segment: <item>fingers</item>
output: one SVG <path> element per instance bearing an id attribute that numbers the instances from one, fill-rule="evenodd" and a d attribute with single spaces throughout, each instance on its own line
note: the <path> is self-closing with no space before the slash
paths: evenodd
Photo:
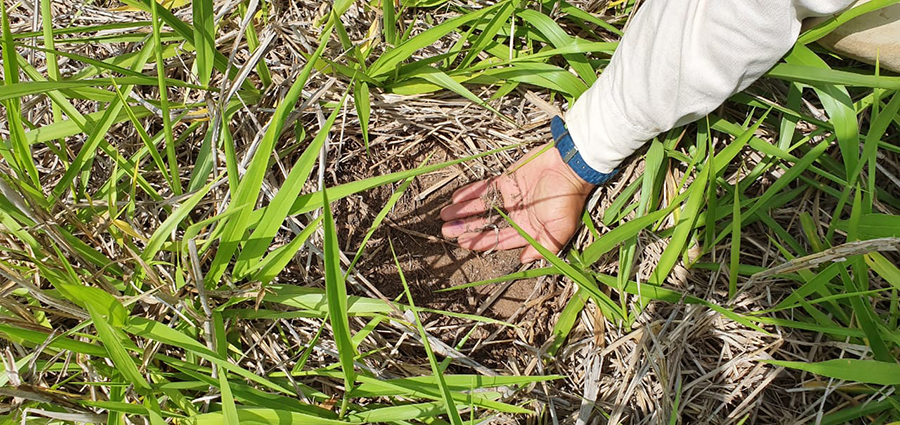
<path id="1" fill-rule="evenodd" d="M 461 219 L 486 212 L 492 206 L 486 204 L 483 200 L 486 194 L 495 189 L 494 180 L 490 179 L 472 183 L 457 190 L 452 197 L 452 204 L 442 209 L 440 215 L 442 220 L 447 221 Z"/>
<path id="2" fill-rule="evenodd" d="M 527 241 L 518 234 L 514 228 L 504 228 L 502 229 L 492 229 L 476 233 L 466 233 L 458 237 L 457 243 L 463 248 L 476 251 L 501 250 L 506 250 L 518 248 L 527 245 Z"/>
<path id="3" fill-rule="evenodd" d="M 495 219 L 489 219 L 482 217 L 472 217 L 474 218 L 457 219 L 445 222 L 442 227 L 442 233 L 445 238 L 454 239 L 466 233 L 479 233 L 484 231 L 489 221 L 492 222 L 498 221 Z"/>
<path id="4" fill-rule="evenodd" d="M 494 183 L 494 179 L 486 179 L 469 184 L 455 191 L 452 197 L 452 202 L 457 203 L 469 200 L 478 199 L 486 194 Z"/>
<path id="5" fill-rule="evenodd" d="M 440 213 L 441 219 L 445 221 L 455 220 L 481 214 L 487 211 L 488 207 L 481 198 L 476 198 L 468 200 L 456 202 L 442 209 Z"/>

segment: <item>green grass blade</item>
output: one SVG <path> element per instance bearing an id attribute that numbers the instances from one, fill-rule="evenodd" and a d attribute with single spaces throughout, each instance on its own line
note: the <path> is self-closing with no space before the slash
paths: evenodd
<path id="1" fill-rule="evenodd" d="M 237 408 L 236 407 L 234 398 L 227 377 L 227 373 L 223 371 L 219 371 L 219 386 L 221 393 L 222 406 L 224 423 L 226 425 L 238 425 L 240 422 Z"/>
<path id="2" fill-rule="evenodd" d="M 395 0 L 381 0 L 382 12 L 383 34 L 385 43 L 386 43 L 390 46 L 396 46 L 398 40 L 397 31 L 397 18 L 394 3 Z"/>
<path id="3" fill-rule="evenodd" d="M 625 320 L 625 313 L 605 294 L 601 292 L 595 282 L 584 274 L 573 267 L 545 248 L 513 221 L 503 212 L 499 208 L 495 208 L 498 214 L 504 218 L 519 234 L 547 260 L 581 288 L 585 290 L 597 304 L 600 307 L 613 314 L 613 319 L 618 320 Z"/>
<path id="4" fill-rule="evenodd" d="M 235 278 L 243 277 L 250 265 L 258 262 L 266 252 L 288 214 L 291 206 L 303 188 L 337 117 L 340 113 L 347 97 L 346 93 L 340 103 L 336 106 L 323 125 L 319 132 L 294 165 L 281 187 L 266 209 L 260 223 L 252 233 L 242 250 L 235 264 L 233 274 Z"/>
<path id="5" fill-rule="evenodd" d="M 328 307 L 328 314 L 337 347 L 345 384 L 347 391 L 352 391 L 356 378 L 356 373 L 354 367 L 354 359 L 358 354 L 353 346 L 351 332 L 349 327 L 346 284 L 340 266 L 340 254 L 334 222 L 326 190 L 322 190 L 323 209 L 324 243 L 326 298 Z"/>
<path id="6" fill-rule="evenodd" d="M 463 59 L 457 69 L 467 69 L 471 64 L 488 45 L 489 43 L 493 42 L 498 33 L 508 22 L 516 6 L 510 1 L 502 2 L 501 7 L 493 15 L 487 25 L 474 41 Z"/>
<path id="7" fill-rule="evenodd" d="M 295 254 L 299 251 L 321 222 L 321 217 L 314 220 L 287 244 L 271 252 L 263 259 L 249 269 L 246 273 L 253 273 L 252 280 L 258 281 L 265 285 L 271 282 L 289 263 L 293 259 Z"/>
<path id="8" fill-rule="evenodd" d="M 570 36 L 555 22 L 548 16 L 535 10 L 528 9 L 519 11 L 517 15 L 530 24 L 547 39 L 555 48 L 562 48 L 574 43 L 574 38 Z M 593 84 L 597 78 L 595 71 L 583 54 L 578 54 L 572 53 L 563 56 L 572 68 L 585 83 L 589 86 Z"/>
<path id="9" fill-rule="evenodd" d="M 511 119 L 502 114 L 455 80 L 439 69 L 431 67 L 424 67 L 408 75 L 412 77 L 420 78 L 433 84 L 453 92 L 493 112 L 502 118 L 513 123 Z"/>
<path id="10" fill-rule="evenodd" d="M 127 314 L 125 309 L 119 301 L 111 294 L 98 288 L 69 283 L 55 282 L 54 286 L 66 298 L 83 308 L 87 309 L 87 305 L 93 306 L 95 311 L 102 312 L 105 316 L 110 325 L 118 328 L 124 325 Z"/>
<path id="11" fill-rule="evenodd" d="M 216 181 L 212 181 L 192 195 L 161 224 L 152 235 L 141 255 L 144 260 L 148 261 L 152 260 L 159 251 L 167 238 L 171 237 L 172 233 L 189 215 L 210 190 Z"/>
<path id="12" fill-rule="evenodd" d="M 450 420 L 453 425 L 462 425 L 462 420 L 460 416 L 454 400 L 447 385 L 442 371 L 431 347 L 427 334 L 417 313 L 413 312 L 415 323 L 431 367 L 432 372 L 442 397 L 447 414 Z M 415 308 L 415 304 L 401 267 L 392 242 L 389 240 L 392 255 L 402 284 L 408 301 L 411 307 Z"/>
<path id="13" fill-rule="evenodd" d="M 367 154 L 369 151 L 369 122 L 371 115 L 371 110 L 369 86 L 366 82 L 358 81 L 354 87 L 354 103 L 356 108 L 365 147 Z M 389 2 L 392 0 L 383 0 Z"/>
<path id="14" fill-rule="evenodd" d="M 893 90 L 900 90 L 900 77 L 876 76 L 836 70 L 825 67 L 808 64 L 804 62 L 796 63 L 781 63 L 771 69 L 765 76 L 791 81 L 805 83 L 813 86 L 830 85 L 837 85 L 857 87 L 878 88 Z"/>
<path id="15" fill-rule="evenodd" d="M 107 133 L 122 109 L 122 103 L 118 98 L 114 98 L 99 121 L 95 124 L 94 129 L 69 167 L 53 189 L 50 198 L 50 204 L 54 203 L 62 197 L 69 188 L 77 175 L 86 169 L 95 155 L 97 149 L 105 139 Z M 138 59 L 134 64 L 132 69 L 142 69 L 152 52 L 152 47 L 144 46 Z M 132 90 L 132 86 L 125 86 L 123 90 L 123 97 L 127 97 Z M 58 82 L 45 82 L 49 84 L 58 85 Z"/>
<path id="16" fill-rule="evenodd" d="M 402 43 L 381 55 L 369 68 L 369 75 L 374 78 L 384 77 L 389 73 L 394 72 L 398 65 L 409 58 L 417 51 L 432 44 L 436 41 L 464 25 L 477 20 L 496 9 L 499 5 L 494 5 L 453 18 L 433 27 Z"/>
<path id="17" fill-rule="evenodd" d="M 36 188 L 40 187 L 39 175 L 33 159 L 31 149 L 26 141 L 19 99 L 8 99 L 3 102 L 6 108 L 8 128 L 10 135 L 11 147 L 0 145 L 0 153 L 16 171 L 20 179 L 29 181 L 29 184 Z M 16 58 L 17 54 L 15 48 L 5 3 L 0 5 L 0 12 L 2 23 L 2 32 L 3 44 L 2 55 L 4 76 L 3 83 L 4 88 L 19 85 L 19 71 Z"/>
<path id="18" fill-rule="evenodd" d="M 8 85 L 0 86 L 0 100 L 7 100 L 26 96 L 43 94 L 49 91 L 69 89 L 69 94 L 80 93 L 71 89 L 77 89 L 112 85 L 113 79 L 109 78 L 95 78 L 76 81 L 43 81 L 21 82 L 14 85 Z M 119 84 L 128 85 L 154 86 L 158 84 L 158 80 L 150 77 L 141 77 L 128 76 L 114 79 Z M 85 90 L 84 95 L 79 97 L 89 100 L 95 100 L 108 101 L 115 98 L 115 94 L 101 90 Z M 176 87 L 199 88 L 198 86 L 173 79 L 165 79 L 165 84 Z"/>
<path id="19" fill-rule="evenodd" d="M 397 202 L 403 195 L 413 180 L 413 178 L 407 178 L 391 196 L 376 216 L 372 224 L 361 242 L 356 254 L 347 268 L 347 274 L 349 274 L 354 268 L 357 263 L 361 258 L 364 252 L 367 243 L 371 237 L 379 228 L 384 219 L 393 209 Z"/>
<path id="20" fill-rule="evenodd" d="M 254 408 L 244 408 L 237 411 L 237 420 L 241 423 L 279 425 L 293 425 L 297 424 L 312 425 L 346 425 L 347 422 L 319 417 L 308 414 L 278 409 L 252 407 Z M 220 425 L 224 423 L 225 419 L 225 413 L 221 412 L 216 412 L 212 413 L 205 413 L 185 420 L 185 423 L 193 425 Z"/>
<path id="21" fill-rule="evenodd" d="M 849 176 L 859 161 L 859 131 L 856 114 L 852 100 L 847 90 L 842 85 L 818 83 L 813 86 L 820 98 L 824 107 L 829 115 L 829 120 L 834 126 L 845 167 L 845 175 Z M 789 63 L 802 64 L 821 69 L 828 69 L 828 65 L 819 57 L 805 46 L 796 46 L 785 59 Z"/>
<path id="22" fill-rule="evenodd" d="M 633 295 L 637 295 L 651 299 L 665 301 L 672 303 L 683 303 L 701 305 L 711 309 L 736 322 L 765 334 L 770 334 L 766 331 L 752 322 L 761 319 L 756 318 L 751 319 L 736 313 L 726 308 L 696 297 L 691 296 L 687 296 L 677 291 L 654 285 L 642 284 L 629 280 L 624 288 L 619 288 L 617 278 L 603 274 L 594 273 L 594 275 L 600 283 L 610 287 L 623 290 L 628 293 Z"/>
<path id="23" fill-rule="evenodd" d="M 91 316 L 98 334 L 116 368 L 128 382 L 134 385 L 139 391 L 148 390 L 151 388 L 149 384 L 138 369 L 133 358 L 128 353 L 121 341 L 119 336 L 110 325 L 98 309 L 92 303 L 87 303 L 86 307 Z"/>
<path id="24" fill-rule="evenodd" d="M 194 34 L 193 43 L 196 53 L 196 61 L 197 75 L 201 85 L 208 86 L 213 68 L 215 57 L 215 29 L 213 5 L 213 0 L 195 0 L 191 2 L 192 6 L 193 26 Z"/>
<path id="25" fill-rule="evenodd" d="M 169 168 L 168 172 L 172 179 L 172 190 L 176 195 L 180 195 L 183 191 L 180 179 L 179 165 L 175 150 L 175 144 L 170 112 L 168 97 L 168 90 L 165 77 L 166 73 L 164 59 L 162 55 L 162 43 L 160 39 L 160 32 L 161 26 L 160 19 L 158 15 L 158 3 L 155 1 L 151 1 L 152 33 L 153 44 L 161 47 L 153 49 L 155 54 L 158 85 L 160 100 L 160 112 L 162 116 L 166 153 Z M 201 3 L 210 0 L 200 0 Z"/>
<path id="26" fill-rule="evenodd" d="M 887 362 L 872 360 L 844 359 L 834 359 L 826 361 L 813 363 L 775 360 L 760 360 L 764 362 L 770 364 L 809 372 L 826 377 L 848 381 L 884 385 L 900 385 L 900 364 L 893 362 Z"/>
<path id="27" fill-rule="evenodd" d="M 434 290 L 434 292 L 446 292 L 460 290 L 489 284 L 505 282 L 513 280 L 527 279 L 558 274 L 560 272 L 553 266 L 549 267 L 535 269 L 531 269 L 520 272 L 516 272 L 496 278 L 473 282 L 446 288 Z"/>
<path id="28" fill-rule="evenodd" d="M 347 416 L 348 420 L 361 423 L 402 423 L 398 421 L 406 421 L 418 419 L 431 419 L 445 411 L 444 403 L 439 401 L 382 407 L 351 414 Z"/>
<path id="29" fill-rule="evenodd" d="M 130 316 L 123 330 L 130 334 L 184 349 L 199 357 L 207 360 L 221 368 L 267 388 L 292 396 L 297 394 L 275 383 L 264 377 L 235 365 L 228 361 L 219 357 L 216 353 L 210 350 L 204 345 L 192 338 L 178 331 L 158 322 L 134 316 Z M 179 361 L 160 354 L 158 359 L 168 362 Z"/>
<path id="30" fill-rule="evenodd" d="M 154 395 L 150 395 L 144 398 L 144 404 L 147 409 L 147 415 L 149 419 L 151 425 L 165 425 L 168 423 L 163 419 L 163 415 L 160 409 L 160 402 Z"/>
<path id="31" fill-rule="evenodd" d="M 327 300 L 324 292 L 317 288 L 306 288 L 289 285 L 269 285 L 272 292 L 265 295 L 263 300 L 301 309 L 318 317 L 325 318 L 328 314 Z M 396 312 L 397 310 L 412 309 L 412 307 L 397 303 L 389 302 L 383 300 L 350 295 L 347 300 L 347 315 L 352 316 L 367 316 L 386 315 Z M 509 326 L 511 325 L 498 320 L 478 316 L 424 308 L 419 308 L 415 311 L 420 311 L 487 323 Z M 228 310 L 222 313 L 227 316 L 231 314 L 240 315 L 232 310 Z"/>
<path id="32" fill-rule="evenodd" d="M 557 352 L 563 345 L 577 321 L 580 314 L 586 304 L 589 295 L 586 290 L 580 288 L 568 301 L 553 327 L 551 333 L 553 339 L 547 350 L 548 356 L 556 356 Z"/>
<path id="33" fill-rule="evenodd" d="M 165 8 L 157 8 L 157 12 L 160 18 L 176 32 L 179 36 L 193 45 L 194 43 L 194 31 L 192 27 L 179 19 L 172 12 Z M 216 50 L 213 50 L 214 54 L 214 68 L 229 76 L 239 71 L 236 68 L 226 69 L 228 65 L 228 59 L 222 54 Z M 154 6 L 152 4 L 153 0 L 124 0 L 121 2 L 149 13 Z M 252 85 L 245 80 L 244 87 L 252 90 Z"/>
<path id="34" fill-rule="evenodd" d="M 454 165 L 518 147 L 518 145 L 511 145 L 463 158 L 456 159 L 414 169 L 396 172 L 340 185 L 328 189 L 330 199 L 335 200 L 376 187 L 439 170 Z M 322 207 L 320 193 L 314 193 L 300 196 L 291 207 L 290 214 L 299 214 L 309 212 Z M 255 222 L 262 217 L 262 211 L 256 210 L 250 221 Z"/>
<path id="35" fill-rule="evenodd" d="M 25 341 L 36 346 L 45 346 L 53 349 L 62 350 L 93 356 L 104 358 L 108 356 L 107 350 L 100 346 L 65 337 L 56 336 L 50 339 L 51 335 L 47 332 L 38 331 L 20 328 L 10 325 L 0 323 L 0 334 L 5 334 L 7 340 L 16 341 L 16 342 Z"/>
<path id="36" fill-rule="evenodd" d="M 733 299 L 737 293 L 737 288 L 738 270 L 740 258 L 741 236 L 741 217 L 740 192 L 734 189 L 732 233 L 732 239 L 730 251 L 729 276 L 729 299 Z"/>
<path id="37" fill-rule="evenodd" d="M 671 240 L 661 255 L 656 268 L 652 273 L 650 280 L 655 284 L 660 285 L 668 276 L 688 244 L 690 234 L 694 229 L 694 223 L 698 218 L 700 210 L 706 200 L 706 190 L 699 190 L 705 188 L 707 184 L 716 185 L 716 166 L 709 166 L 699 174 L 690 187 L 698 190 L 688 190 L 689 195 L 687 201 L 675 227 Z M 757 123 L 748 129 L 731 144 L 741 146 L 747 143 L 765 119 L 765 114 Z M 718 157 L 713 161 L 718 164 Z"/>
<path id="38" fill-rule="evenodd" d="M 299 77 L 294 82 L 274 113 L 257 150 L 237 188 L 233 188 L 233 198 L 228 208 L 245 208 L 240 213 L 224 222 L 224 228 L 220 243 L 207 275 L 207 286 L 217 287 L 228 265 L 241 242 L 244 234 L 250 228 L 252 207 L 257 201 L 262 183 L 269 161 L 269 157 L 289 115 L 302 94 L 302 90 L 306 83 L 313 69 L 315 63 L 324 50 L 327 39 L 331 32 L 331 25 L 327 25 L 322 35 L 320 45 L 304 67 Z"/>
<path id="39" fill-rule="evenodd" d="M 175 185 L 162 156 L 156 146 L 151 140 L 151 138 L 144 128 L 144 124 L 140 122 L 138 117 L 132 108 L 128 103 L 117 86 L 114 86 L 115 91 L 128 117 L 151 156 L 158 170 L 170 185 Z"/>
<path id="40" fill-rule="evenodd" d="M 896 0 L 872 0 L 867 2 L 856 5 L 852 8 L 828 19 L 811 29 L 803 33 L 797 40 L 797 44 L 808 44 L 814 42 L 831 33 L 834 29 L 859 16 L 896 4 Z"/>

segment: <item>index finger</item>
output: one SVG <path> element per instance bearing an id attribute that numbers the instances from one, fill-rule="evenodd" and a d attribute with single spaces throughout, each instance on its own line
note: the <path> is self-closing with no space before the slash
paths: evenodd
<path id="1" fill-rule="evenodd" d="M 467 185 L 455 191 L 452 197 L 452 202 L 457 203 L 482 197 L 491 190 L 495 182 L 495 178 L 478 181 Z"/>

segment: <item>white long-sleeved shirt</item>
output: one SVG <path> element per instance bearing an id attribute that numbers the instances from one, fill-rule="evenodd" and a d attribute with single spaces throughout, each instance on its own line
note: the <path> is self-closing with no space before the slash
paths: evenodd
<path id="1" fill-rule="evenodd" d="M 587 164 L 603 173 L 611 172 L 621 161 L 661 132 L 692 122 L 706 115 L 735 93 L 743 90 L 767 71 L 793 46 L 799 34 L 802 20 L 809 17 L 830 15 L 847 8 L 854 0 L 647 0 L 633 19 L 610 63 L 597 80 L 576 102 L 566 115 L 567 126 L 575 144 Z"/>

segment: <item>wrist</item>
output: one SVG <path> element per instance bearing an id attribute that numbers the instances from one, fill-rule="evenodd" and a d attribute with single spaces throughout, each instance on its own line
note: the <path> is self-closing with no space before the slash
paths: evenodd
<path id="1" fill-rule="evenodd" d="M 587 164 L 575 145 L 562 119 L 558 117 L 554 117 L 551 122 L 551 131 L 556 149 L 567 173 L 574 176 L 574 180 L 582 187 L 589 191 L 595 187 L 604 184 L 608 181 L 616 174 L 615 170 L 609 173 L 603 173 L 596 170 Z"/>
<path id="2" fill-rule="evenodd" d="M 598 185 L 588 182 L 576 173 L 570 165 L 564 162 L 562 157 L 559 153 L 558 149 L 554 148 L 555 153 L 559 159 L 558 162 L 554 168 L 570 182 L 575 189 L 586 196 L 594 189 L 599 186 Z"/>

